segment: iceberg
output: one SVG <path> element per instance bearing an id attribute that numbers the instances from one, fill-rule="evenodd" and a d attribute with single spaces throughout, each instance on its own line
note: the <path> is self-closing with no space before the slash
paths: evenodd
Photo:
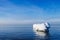
<path id="1" fill-rule="evenodd" d="M 50 25 L 48 22 L 44 22 L 46 23 L 34 24 L 33 25 L 33 30 L 44 32 L 45 32 L 49 31 Z"/>

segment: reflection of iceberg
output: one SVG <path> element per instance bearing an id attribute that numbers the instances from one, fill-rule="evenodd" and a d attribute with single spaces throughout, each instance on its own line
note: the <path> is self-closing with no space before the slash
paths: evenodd
<path id="1" fill-rule="evenodd" d="M 33 30 L 40 31 L 44 31 L 44 32 L 49 30 L 50 26 L 49 23 L 45 22 L 47 23 L 36 24 L 33 24 Z"/>
<path id="2" fill-rule="evenodd" d="M 35 40 L 44 40 L 49 39 L 49 33 L 47 32 L 39 32 L 34 30 L 34 31 L 36 35 Z"/>

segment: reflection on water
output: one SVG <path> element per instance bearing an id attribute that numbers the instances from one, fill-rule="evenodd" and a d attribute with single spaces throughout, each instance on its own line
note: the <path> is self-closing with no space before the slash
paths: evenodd
<path id="1" fill-rule="evenodd" d="M 21 25 L 17 26 L 19 25 L 15 26 L 14 25 L 12 26 L 0 26 L 0 40 L 60 40 L 60 24 L 57 25 L 57 24 L 52 25 L 54 24 L 52 24 L 50 29 L 49 32 L 45 33 L 43 32 L 38 32 L 34 30 L 33 29 L 32 25 L 28 24 L 30 25 Z"/>
<path id="2" fill-rule="evenodd" d="M 49 40 L 49 32 L 41 32 L 33 30 L 36 35 L 35 40 Z"/>

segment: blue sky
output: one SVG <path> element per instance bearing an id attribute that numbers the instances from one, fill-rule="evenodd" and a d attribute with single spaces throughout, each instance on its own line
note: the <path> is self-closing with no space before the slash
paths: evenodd
<path id="1" fill-rule="evenodd" d="M 60 1 L 58 0 L 0 0 L 0 24 L 17 24 L 15 23 L 20 24 L 21 24 L 25 23 L 23 24 L 28 23 L 41 22 L 47 21 L 50 22 L 58 22 L 56 21 L 60 22 Z"/>

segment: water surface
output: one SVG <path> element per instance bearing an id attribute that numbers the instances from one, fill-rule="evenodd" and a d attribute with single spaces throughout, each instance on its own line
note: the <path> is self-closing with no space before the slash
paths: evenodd
<path id="1" fill-rule="evenodd" d="M 60 40 L 60 24 L 51 24 L 51 29 L 50 27 L 49 33 L 38 32 L 33 30 L 32 24 L 28 24 L 24 25 L 18 25 L 6 26 L 0 26 L 0 40 Z"/>

